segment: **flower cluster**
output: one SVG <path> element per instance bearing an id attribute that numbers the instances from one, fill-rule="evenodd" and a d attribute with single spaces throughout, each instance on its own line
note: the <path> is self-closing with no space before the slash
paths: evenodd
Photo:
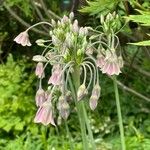
<path id="1" fill-rule="evenodd" d="M 80 83 L 76 95 L 77 100 L 78 104 L 86 95 L 90 95 L 89 104 L 90 107 L 93 111 L 96 107 L 100 96 L 101 89 L 99 83 L 99 74 L 98 67 L 101 69 L 102 73 L 105 73 L 109 75 L 117 75 L 121 72 L 120 69 L 123 65 L 123 61 L 121 55 L 118 57 L 116 53 L 116 49 L 117 45 L 114 45 L 116 38 L 118 43 L 119 41 L 115 34 L 111 34 L 107 35 L 104 33 L 97 36 L 101 40 L 89 37 L 88 33 L 91 28 L 89 27 L 79 27 L 77 20 L 74 20 L 74 14 L 70 13 L 69 17 L 65 16 L 60 20 L 56 22 L 52 18 L 51 23 L 45 23 L 51 26 L 50 33 L 50 39 L 46 40 L 40 39 L 36 41 L 37 45 L 44 47 L 46 47 L 41 55 L 37 55 L 33 57 L 33 61 L 37 62 L 35 73 L 39 80 L 39 87 L 37 91 L 35 99 L 38 110 L 35 117 L 34 121 L 37 123 L 41 123 L 45 125 L 51 124 L 55 126 L 56 125 L 55 121 L 54 121 L 58 114 L 58 119 L 67 119 L 70 113 L 70 104 L 72 97 L 70 90 L 69 82 L 72 77 L 75 73 L 75 68 L 79 67 Z M 15 40 L 18 44 L 22 44 L 24 46 L 30 46 L 31 44 L 28 36 L 28 32 L 32 27 L 23 32 L 18 35 Z M 47 79 L 45 75 L 45 70 L 49 64 L 52 66 L 51 73 Z M 47 80 L 48 87 L 46 91 L 42 88 L 42 79 Z M 98 47 L 96 50 L 97 58 L 94 58 L 95 54 L 95 49 L 94 45 L 98 43 Z M 112 20 L 112 17 L 106 17 L 107 23 Z M 44 23 L 46 22 L 40 22 L 42 23 L 37 23 L 37 25 Z M 105 23 L 104 18 L 102 23 L 106 24 Z M 94 39 L 96 42 L 91 41 Z M 92 89 L 92 92 L 89 90 Z M 104 26 L 107 27 L 107 25 Z M 105 42 L 108 41 L 108 43 Z"/>

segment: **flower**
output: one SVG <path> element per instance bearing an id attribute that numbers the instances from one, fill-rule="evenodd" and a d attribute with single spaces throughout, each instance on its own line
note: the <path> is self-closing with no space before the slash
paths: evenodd
<path id="1" fill-rule="evenodd" d="M 105 62 L 101 69 L 103 74 L 104 73 L 105 73 L 109 75 L 119 75 L 120 72 L 121 74 L 119 62 L 116 54 L 114 51 L 106 51 L 106 55 Z"/>
<path id="2" fill-rule="evenodd" d="M 97 67 L 98 67 L 102 68 L 105 63 L 105 58 L 102 54 L 98 54 L 97 57 L 96 63 Z"/>
<path id="3" fill-rule="evenodd" d="M 46 95 L 45 91 L 41 88 L 40 87 L 37 91 L 35 98 L 36 102 L 37 107 L 38 106 L 42 106 L 42 105 L 46 100 Z"/>
<path id="4" fill-rule="evenodd" d="M 29 39 L 29 35 L 28 35 L 27 31 L 23 31 L 25 32 L 21 32 L 14 40 L 15 42 L 22 45 L 23 46 L 31 46 L 31 44 Z"/>
<path id="5" fill-rule="evenodd" d="M 57 64 L 53 66 L 52 73 L 51 77 L 49 79 L 48 84 L 59 85 L 60 85 L 61 81 L 61 74 L 62 70 L 59 64 Z"/>
<path id="6" fill-rule="evenodd" d="M 70 113 L 70 107 L 64 96 L 60 96 L 59 99 L 57 106 L 57 108 L 59 111 L 60 116 L 65 120 L 67 119 Z"/>
<path id="7" fill-rule="evenodd" d="M 51 101 L 47 101 L 43 103 L 43 104 L 38 110 L 34 119 L 34 122 L 37 123 L 42 123 L 44 125 L 52 124 L 52 125 L 56 126 L 54 121 L 53 114 L 52 106 Z"/>
<path id="8" fill-rule="evenodd" d="M 36 68 L 35 73 L 37 77 L 38 75 L 38 78 L 44 78 L 45 76 L 43 65 L 43 63 L 42 62 L 38 62 Z"/>

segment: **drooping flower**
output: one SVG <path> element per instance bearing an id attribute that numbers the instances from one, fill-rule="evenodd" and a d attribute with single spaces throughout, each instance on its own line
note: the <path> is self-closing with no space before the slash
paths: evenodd
<path id="1" fill-rule="evenodd" d="M 68 117 L 70 113 L 70 107 L 64 96 L 60 96 L 59 99 L 57 106 L 58 111 L 59 109 L 59 114 L 62 118 L 66 120 Z"/>
<path id="2" fill-rule="evenodd" d="M 119 75 L 120 72 L 121 74 L 120 67 L 117 55 L 116 54 L 114 51 L 106 51 L 106 55 L 105 62 L 102 68 L 101 67 L 102 73 L 105 73 L 109 75 Z"/>
<path id="3" fill-rule="evenodd" d="M 92 94 L 89 101 L 90 108 L 93 110 L 96 108 L 98 101 L 98 100 L 100 96 L 101 89 L 98 83 L 94 86 L 94 87 L 92 91 Z"/>
<path id="4" fill-rule="evenodd" d="M 97 67 L 102 68 L 105 63 L 105 58 L 102 54 L 98 54 L 97 57 L 96 63 Z"/>
<path id="5" fill-rule="evenodd" d="M 35 73 L 37 77 L 38 75 L 38 78 L 44 78 L 45 76 L 43 65 L 43 63 L 42 62 L 38 62 L 36 68 Z"/>
<path id="6" fill-rule="evenodd" d="M 34 122 L 37 123 L 42 123 L 44 125 L 52 124 L 52 125 L 56 126 L 54 121 L 53 114 L 53 110 L 52 106 L 51 101 L 45 101 L 43 104 L 38 110 L 34 119 Z"/>
<path id="7" fill-rule="evenodd" d="M 52 73 L 51 77 L 49 79 L 48 84 L 59 85 L 61 84 L 62 75 L 61 74 L 62 70 L 59 64 L 57 64 L 53 66 Z"/>
<path id="8" fill-rule="evenodd" d="M 29 35 L 28 35 L 27 31 L 23 31 L 25 32 L 21 32 L 14 40 L 15 42 L 22 45 L 23 46 L 31 46 L 31 44 L 29 39 Z"/>
<path id="9" fill-rule="evenodd" d="M 86 95 L 87 95 L 88 92 L 86 88 L 85 84 L 84 84 L 80 85 L 80 86 L 77 92 L 77 99 L 78 101 L 82 100 L 82 98 Z"/>
<path id="10" fill-rule="evenodd" d="M 36 105 L 38 106 L 42 106 L 42 105 L 46 100 L 46 96 L 45 91 L 41 88 L 39 88 L 36 93 L 35 99 L 36 101 Z"/>

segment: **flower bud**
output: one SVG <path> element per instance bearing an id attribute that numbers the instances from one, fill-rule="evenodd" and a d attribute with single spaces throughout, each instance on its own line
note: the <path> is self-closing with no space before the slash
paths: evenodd
<path id="1" fill-rule="evenodd" d="M 47 60 L 44 56 L 40 55 L 37 55 L 33 56 L 32 60 L 36 62 L 47 62 Z"/>
<path id="2" fill-rule="evenodd" d="M 42 106 L 42 105 L 46 100 L 46 98 L 45 91 L 41 88 L 40 87 L 36 93 L 35 99 L 37 107 L 38 106 Z"/>
<path id="3" fill-rule="evenodd" d="M 39 46 L 44 46 L 44 44 L 45 40 L 41 39 L 37 39 L 39 40 L 36 40 L 36 44 Z"/>
<path id="4" fill-rule="evenodd" d="M 57 26 L 56 25 L 56 24 L 55 20 L 51 19 L 52 28 L 53 27 Z"/>
<path id="5" fill-rule="evenodd" d="M 72 11 L 69 15 L 69 17 L 72 21 L 74 17 L 74 13 Z"/>
<path id="6" fill-rule="evenodd" d="M 52 35 L 52 42 L 55 46 L 60 44 L 60 42 L 58 38 L 56 36 Z"/>
<path id="7" fill-rule="evenodd" d="M 38 78 L 44 78 L 45 76 L 43 64 L 42 62 L 38 62 L 38 64 L 37 64 L 35 72 L 36 76 L 38 76 Z"/>
<path id="8" fill-rule="evenodd" d="M 79 101 L 86 95 L 87 95 L 88 92 L 85 86 L 85 84 L 84 84 L 80 85 L 80 86 L 77 92 L 77 100 Z"/>
<path id="9" fill-rule="evenodd" d="M 94 110 L 97 106 L 98 101 L 97 96 L 91 96 L 89 102 L 89 103 L 91 110 Z"/>
<path id="10" fill-rule="evenodd" d="M 68 117 L 70 113 L 70 107 L 66 100 L 65 101 L 65 97 L 64 96 L 60 96 L 59 99 L 57 106 L 57 108 L 59 111 L 61 117 L 66 120 Z"/>
<path id="11" fill-rule="evenodd" d="M 94 87 L 92 91 L 92 96 L 96 96 L 98 99 L 100 97 L 101 89 L 98 83 L 94 86 Z"/>
<path id="12" fill-rule="evenodd" d="M 64 24 L 68 22 L 69 20 L 69 18 L 65 15 L 64 15 L 61 21 L 62 24 Z"/>
<path id="13" fill-rule="evenodd" d="M 78 25 L 78 21 L 76 20 L 75 20 L 72 26 L 72 31 L 76 33 L 78 33 L 79 29 Z"/>
<path id="14" fill-rule="evenodd" d="M 93 110 L 96 108 L 98 101 L 98 100 L 100 96 L 101 89 L 98 83 L 94 86 L 94 87 L 92 91 L 92 94 L 89 101 L 90 108 Z"/>

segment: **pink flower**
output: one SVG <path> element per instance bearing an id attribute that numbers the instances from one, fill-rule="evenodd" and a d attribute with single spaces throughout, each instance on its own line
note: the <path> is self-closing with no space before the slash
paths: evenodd
<path id="1" fill-rule="evenodd" d="M 25 32 L 21 32 L 14 40 L 15 42 L 22 45 L 23 46 L 31 46 L 31 44 L 29 39 L 29 35 L 28 35 L 27 31 L 23 31 Z"/>
<path id="2" fill-rule="evenodd" d="M 60 66 L 61 65 L 56 64 L 58 65 L 54 65 L 52 70 L 52 74 L 50 78 L 49 79 L 48 84 L 59 85 L 61 84 L 61 78 L 62 80 L 61 74 L 62 70 Z"/>
<path id="3" fill-rule="evenodd" d="M 35 98 L 37 107 L 38 106 L 42 106 L 42 105 L 46 100 L 46 95 L 45 91 L 41 88 L 39 88 L 37 92 Z"/>
<path id="4" fill-rule="evenodd" d="M 105 63 L 105 58 L 102 54 L 98 54 L 97 57 L 96 63 L 97 67 L 98 67 L 102 68 Z"/>
<path id="5" fill-rule="evenodd" d="M 38 62 L 36 68 L 35 73 L 37 77 L 38 75 L 38 78 L 44 78 L 45 76 L 43 65 L 43 63 L 42 62 Z"/>
<path id="6" fill-rule="evenodd" d="M 109 75 L 119 75 L 119 73 L 121 73 L 120 69 L 120 65 L 118 61 L 117 54 L 116 56 L 115 52 L 111 51 L 113 52 L 107 51 L 106 54 L 105 62 L 102 68 L 101 67 L 102 73 L 105 73 Z"/>
<path id="7" fill-rule="evenodd" d="M 52 125 L 56 126 L 54 121 L 53 114 L 52 106 L 51 101 L 47 101 L 43 103 L 43 104 L 38 110 L 34 119 L 34 122 L 37 123 L 42 123 L 44 125 L 52 124 Z"/>

